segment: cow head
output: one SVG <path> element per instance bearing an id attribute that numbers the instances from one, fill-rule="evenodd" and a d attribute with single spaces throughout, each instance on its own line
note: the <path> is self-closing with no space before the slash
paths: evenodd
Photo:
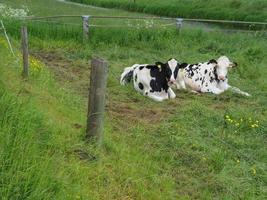
<path id="1" fill-rule="evenodd" d="M 237 63 L 233 62 L 230 61 L 228 57 L 224 56 L 222 56 L 218 58 L 217 61 L 213 60 L 212 60 L 216 67 L 216 69 L 219 81 L 220 80 L 225 80 L 227 77 L 228 69 L 234 67 L 238 66 L 237 65 Z"/>
<path id="2" fill-rule="evenodd" d="M 160 70 L 164 75 L 167 81 L 169 86 L 173 85 L 174 84 L 175 84 L 178 73 L 179 68 L 179 64 L 176 59 L 171 58 L 173 59 L 169 59 L 167 63 L 156 62 L 156 64 L 159 68 Z"/>

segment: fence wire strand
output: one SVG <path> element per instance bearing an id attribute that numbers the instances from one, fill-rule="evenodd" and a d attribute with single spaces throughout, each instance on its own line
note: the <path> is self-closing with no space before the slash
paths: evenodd
<path id="1" fill-rule="evenodd" d="M 42 20 L 36 20 L 32 21 L 33 23 L 36 22 L 45 23 L 49 23 L 59 25 L 66 25 L 77 26 L 81 26 L 81 24 L 75 23 L 69 23 L 57 21 L 53 21 L 49 20 L 50 21 Z"/>
<path id="2" fill-rule="evenodd" d="M 90 27 L 101 28 L 117 28 L 138 29 L 149 29 L 166 28 L 170 27 L 177 28 L 177 24 L 176 22 L 172 22 L 172 23 L 163 24 L 141 25 L 137 24 L 117 25 L 91 24 L 87 25 Z M 72 17 L 78 17 L 76 16 L 67 15 L 65 16 L 54 16 L 30 18 L 27 19 L 26 22 L 37 22 L 51 24 L 66 26 L 71 26 L 82 27 L 82 23 L 74 23 L 59 21 L 54 21 L 54 19 L 67 17 L 71 18 Z M 204 31 L 205 30 L 209 32 L 216 31 L 220 31 L 228 33 L 237 33 L 239 32 L 244 33 L 267 34 L 266 26 L 263 22 L 264 27 L 261 29 L 256 30 L 238 29 L 234 29 L 215 27 L 204 27 Z M 159 19 L 159 18 L 148 17 L 138 18 L 132 18 L 116 16 L 111 17 L 105 16 L 92 16 L 89 18 L 98 19 L 127 19 L 144 20 L 148 19 L 152 20 Z M 194 20 L 192 21 L 188 20 L 184 19 L 184 22 L 203 22 L 201 21 Z M 192 28 L 189 23 L 184 25 L 189 27 L 186 28 Z M 166 20 L 174 19 L 175 18 L 160 18 Z M 216 22 L 216 20 L 207 20 L 207 22 Z M 224 23 L 230 22 L 226 20 Z M 248 23 L 244 23 L 248 25 L 250 24 Z M 202 27 L 198 27 L 196 28 L 200 28 Z M 232 22 L 234 21 L 229 21 Z M 181 28 L 183 27 L 178 27 Z"/>
<path id="3" fill-rule="evenodd" d="M 240 21 L 224 20 L 203 19 L 183 18 L 179 18 L 183 20 L 183 21 L 192 22 L 196 22 L 215 23 L 221 23 L 226 24 L 224 23 L 233 24 L 243 24 L 262 25 L 267 25 L 267 22 Z M 138 20 L 177 20 L 177 18 L 169 17 L 140 17 L 120 16 L 107 16 L 91 15 L 87 15 L 91 17 L 89 18 L 96 19 L 119 19 Z M 20 19 L 22 20 L 31 20 L 46 19 L 65 18 L 80 18 L 83 16 L 79 15 L 55 15 L 57 16 L 53 16 L 33 17 L 26 17 Z"/>
<path id="4" fill-rule="evenodd" d="M 5 37 L 7 41 L 11 52 L 14 57 L 16 57 L 16 56 L 13 49 L 12 45 L 6 31 L 3 21 L 2 20 L 0 21 L 2 28 L 2 29 L 4 32 Z"/>

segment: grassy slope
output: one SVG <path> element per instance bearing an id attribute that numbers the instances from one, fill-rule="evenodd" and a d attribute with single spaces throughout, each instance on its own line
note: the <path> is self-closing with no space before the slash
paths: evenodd
<path id="1" fill-rule="evenodd" d="M 70 1 L 77 2 L 105 7 L 114 8 L 119 8 L 132 11 L 136 11 L 164 16 L 179 17 L 191 18 L 195 18 L 220 19 L 237 20 L 250 21 L 267 21 L 267 2 L 263 0 L 211 0 L 207 1 L 203 0 L 170 0 L 166 1 L 158 0 L 153 0 L 153 4 L 150 0 L 136 0 L 136 3 L 132 0 L 68 0 Z"/>
<path id="2" fill-rule="evenodd" d="M 164 199 L 190 198 L 261 199 L 267 194 L 264 186 L 266 179 L 266 163 L 264 138 L 266 138 L 266 93 L 266 70 L 263 65 L 266 61 L 266 39 L 249 35 L 225 35 L 184 30 L 179 36 L 174 30 L 148 31 L 92 30 L 89 44 L 85 46 L 71 36 L 80 34 L 79 30 L 65 30 L 38 24 L 34 24 L 30 29 L 32 53 L 52 67 L 60 82 L 60 87 L 46 70 L 35 74 L 29 82 L 22 81 L 19 76 L 20 72 L 12 67 L 16 64 L 8 56 L 6 48 L 1 48 L 1 63 L 10 63 L 1 68 L 1 86 L 8 94 L 2 95 L 1 108 L 6 108 L 9 102 L 15 101 L 9 112 L 20 119 L 31 117 L 23 127 L 27 127 L 30 140 L 20 138 L 21 128 L 16 129 L 20 148 L 29 145 L 23 159 L 19 159 L 16 154 L 9 159 L 23 162 L 8 168 L 1 167 L 1 174 L 5 174 L 8 179 L 3 181 L 1 189 L 2 197 L 14 197 L 24 195 L 33 198 L 42 191 L 43 200 L 55 195 L 58 199 L 90 198 L 95 199 Z M 239 62 L 240 66 L 236 71 L 231 71 L 230 79 L 232 84 L 245 89 L 252 94 L 253 98 L 244 98 L 228 93 L 215 97 L 211 95 L 196 96 L 185 92 L 177 93 L 178 99 L 161 103 L 152 102 L 134 91 L 131 86 L 124 88 L 118 85 L 117 77 L 124 67 L 136 62 L 152 62 L 159 59 L 165 60 L 172 56 L 190 62 L 209 59 L 225 53 Z M 81 76 L 87 72 L 86 61 L 94 54 L 104 57 L 110 62 L 110 75 L 108 83 L 107 108 L 104 149 L 100 152 L 96 152 L 82 142 L 82 136 L 86 112 L 86 76 Z M 224 117 L 227 113 L 231 117 L 244 119 L 243 125 L 239 128 L 226 122 Z M 250 118 L 260 121 L 260 128 L 254 129 L 248 126 Z M 37 10 L 37 6 L 43 1 L 34 1 L 29 5 Z M 1 156 L 18 148 L 4 148 Z M 48 1 L 55 9 L 51 11 L 52 15 L 60 4 Z M 75 6 L 65 6 L 73 12 L 79 12 Z M 17 115 L 16 107 L 22 109 L 23 116 Z M 97 155 L 98 159 L 91 162 L 90 154 Z M 8 137 L 7 131 L 1 127 L 2 136 Z M 17 30 L 9 29 L 10 33 L 16 38 Z M 17 190 L 12 186 L 14 179 L 21 184 L 16 186 Z M 46 178 L 39 180 L 44 174 L 42 167 L 46 168 Z M 8 113 L 3 116 L 4 125 L 9 124 L 5 118 Z M 37 132 L 42 137 L 34 137 Z M 69 69 L 73 74 L 65 73 Z M 14 95 L 20 97 L 17 102 Z M 32 141 L 35 145 L 31 145 L 27 142 Z M 15 174 L 10 181 L 10 174 Z M 86 159 L 80 162 L 79 157 Z M 59 72 L 53 68 L 63 70 Z"/>

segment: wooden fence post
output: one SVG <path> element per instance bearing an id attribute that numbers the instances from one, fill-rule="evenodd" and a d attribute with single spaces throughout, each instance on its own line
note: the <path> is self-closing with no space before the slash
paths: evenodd
<path id="1" fill-rule="evenodd" d="M 88 40 L 89 36 L 89 20 L 90 16 L 86 15 L 84 15 L 82 16 L 83 26 L 83 40 L 84 42 Z"/>
<path id="2" fill-rule="evenodd" d="M 183 19 L 181 18 L 176 18 L 176 23 L 178 30 L 178 32 L 180 32 L 182 27 L 183 21 Z"/>
<path id="3" fill-rule="evenodd" d="M 107 62 L 99 58 L 93 58 L 91 62 L 90 86 L 88 103 L 88 107 L 87 124 L 86 136 L 87 140 L 96 139 L 99 144 L 103 143 L 102 142 L 103 136 L 103 122 L 105 103 L 105 96 L 107 79 L 108 71 L 108 66 Z"/>
<path id="4" fill-rule="evenodd" d="M 28 35 L 27 28 L 26 26 L 22 26 L 21 31 L 22 48 L 23 60 L 23 73 L 22 71 L 23 76 L 27 78 L 29 75 L 29 59 L 28 42 Z"/>

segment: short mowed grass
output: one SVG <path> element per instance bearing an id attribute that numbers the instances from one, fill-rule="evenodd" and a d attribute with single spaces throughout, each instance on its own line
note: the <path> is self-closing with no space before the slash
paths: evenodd
<path id="1" fill-rule="evenodd" d="M 37 22 L 28 22 L 31 59 L 30 76 L 28 80 L 21 77 L 21 62 L 12 57 L 2 36 L 0 40 L 0 78 L 0 96 L 1 172 L 0 196 L 4 199 L 264 199 L 266 195 L 266 134 L 267 90 L 266 77 L 266 38 L 260 35 L 244 34 L 227 34 L 219 32 L 204 32 L 200 30 L 184 29 L 179 34 L 173 29 L 147 29 L 143 30 L 111 29 L 90 29 L 90 39 L 83 44 L 80 37 L 82 33 L 79 27 L 47 25 Z M 152 63 L 159 60 L 164 61 L 173 56 L 182 62 L 193 63 L 215 58 L 225 54 L 240 65 L 229 72 L 230 83 L 253 95 L 249 99 L 229 92 L 217 96 L 209 94 L 195 95 L 185 91 L 176 91 L 178 98 L 160 103 L 154 102 L 136 92 L 131 84 L 125 87 L 119 85 L 118 78 L 124 67 L 137 63 Z M 109 72 L 103 146 L 97 149 L 84 140 L 86 123 L 88 86 L 90 69 L 89 62 L 94 55 L 105 58 L 109 64 Z M 5 20 L 5 22 L 18 56 L 20 22 Z M 41 1 L 33 1 L 29 5 L 36 9 Z M 49 0 L 48 3 L 56 9 L 59 4 Z M 78 12 L 79 7 L 72 6 L 71 11 Z"/>
<path id="2" fill-rule="evenodd" d="M 152 0 L 154 1 L 148 0 L 67 0 L 69 1 L 98 6 L 112 8 L 118 8 L 131 11 L 147 13 L 164 16 L 177 17 L 193 18 L 204 19 L 225 19 L 232 20 L 255 21 L 259 21 L 266 22 L 267 18 L 267 2 L 263 0 L 201 0 Z"/>

